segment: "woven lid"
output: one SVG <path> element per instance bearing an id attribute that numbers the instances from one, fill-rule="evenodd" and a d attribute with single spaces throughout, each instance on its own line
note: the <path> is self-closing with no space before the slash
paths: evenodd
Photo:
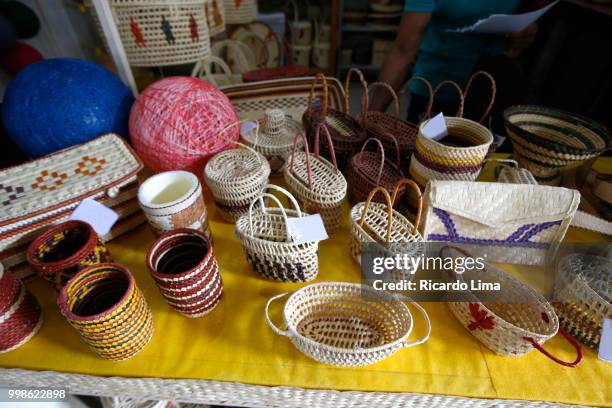
<path id="1" fill-rule="evenodd" d="M 270 109 L 265 111 L 264 117 L 258 120 L 260 127 L 258 136 L 256 136 L 255 128 L 242 135 L 246 142 L 260 147 L 271 148 L 291 148 L 294 139 L 296 135 L 301 129 L 300 123 L 294 120 L 281 109 Z"/>

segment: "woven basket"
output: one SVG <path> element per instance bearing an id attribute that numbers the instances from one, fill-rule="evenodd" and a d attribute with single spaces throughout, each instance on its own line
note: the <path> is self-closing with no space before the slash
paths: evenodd
<path id="1" fill-rule="evenodd" d="M 233 222 L 246 213 L 252 200 L 260 194 L 270 175 L 270 167 L 266 158 L 255 150 L 241 143 L 235 143 L 245 148 L 235 148 L 218 153 L 207 163 L 204 173 L 204 178 L 213 195 L 216 206 L 223 219 L 228 222 Z M 219 138 L 226 131 L 245 121 L 238 121 L 228 126 L 219 133 Z M 256 134 L 259 132 L 257 123 Z"/>
<path id="2" fill-rule="evenodd" d="M 226 61 L 230 70 L 237 75 L 256 68 L 258 62 L 257 57 L 253 50 L 246 44 L 240 41 L 232 40 L 226 40 L 216 41 L 212 43 L 211 53 L 212 55 Z"/>
<path id="3" fill-rule="evenodd" d="M 209 31 L 211 37 L 221 33 L 225 32 L 225 10 L 223 0 L 205 0 L 205 13 Z"/>
<path id="4" fill-rule="evenodd" d="M 293 20 L 289 23 L 289 27 L 291 35 L 291 40 L 292 46 L 311 46 L 312 42 L 312 25 L 310 21 L 304 20 L 299 20 L 299 8 L 295 1 L 290 0 L 287 5 L 293 9 Z"/>
<path id="5" fill-rule="evenodd" d="M 205 6 L 206 0 L 108 0 L 124 48 L 131 66 L 148 67 L 186 64 L 196 62 L 210 54 L 210 36 L 207 21 Z M 99 19 L 93 8 L 91 1 L 87 0 L 86 5 L 91 11 L 101 37 L 106 41 Z"/>
<path id="6" fill-rule="evenodd" d="M 381 140 L 370 138 L 363 145 L 361 151 L 353 156 L 348 167 L 347 176 L 349 187 L 349 197 L 351 202 L 354 203 L 365 201 L 371 190 L 378 186 L 383 187 L 390 195 L 393 191 L 394 187 L 404 176 L 400 168 L 399 147 L 395 144 L 396 158 L 396 163 L 393 163 L 385 158 L 385 153 Z M 378 152 L 364 151 L 364 148 L 371 142 L 378 144 Z M 405 188 L 402 186 L 398 193 L 399 198 L 404 194 Z M 393 136 L 389 136 L 390 140 L 394 140 Z"/>
<path id="7" fill-rule="evenodd" d="M 306 134 L 311 145 L 314 138 L 317 125 L 322 122 L 325 123 L 332 136 L 333 146 L 340 171 L 344 171 L 349 161 L 354 154 L 358 152 L 363 143 L 366 138 L 366 133 L 360 123 L 346 112 L 330 108 L 328 105 L 328 87 L 326 77 L 322 74 L 317 74 L 312 84 L 311 91 L 308 101 L 306 110 L 303 115 L 302 120 Z M 367 86 L 360 71 L 356 69 L 351 69 L 348 74 L 345 85 L 345 105 L 348 105 L 350 77 L 354 73 L 358 75 L 365 89 L 367 89 Z M 321 81 L 323 84 L 323 95 L 319 106 L 315 108 L 313 105 L 314 91 L 316 84 Z M 322 155 L 329 160 L 331 160 L 330 150 L 328 146 L 324 146 L 322 150 Z"/>
<path id="8" fill-rule="evenodd" d="M 409 171 L 413 179 L 423 188 L 429 180 L 451 180 L 474 181 L 480 172 L 493 140 L 492 133 L 485 127 L 471 120 L 457 117 L 446 117 L 445 120 L 449 133 L 445 138 L 446 144 L 427 138 L 423 133 L 423 128 L 428 121 L 421 123 L 417 137 L 416 146 L 411 159 Z M 450 145 L 451 134 L 461 146 L 454 146 Z"/>
<path id="9" fill-rule="evenodd" d="M 110 253 L 93 228 L 86 222 L 74 220 L 70 220 L 51 227 L 36 238 L 30 245 L 27 252 L 28 262 L 41 277 L 48 281 L 59 291 L 70 278 L 80 270 L 95 264 L 112 261 Z"/>
<path id="10" fill-rule="evenodd" d="M 503 163 L 495 167 L 494 171 L 497 181 L 501 183 L 520 184 L 532 184 L 536 185 L 538 184 L 533 175 L 529 170 L 519 167 L 517 162 L 513 160 L 503 160 L 495 159 L 495 160 Z"/>
<path id="11" fill-rule="evenodd" d="M 260 50 L 259 68 L 252 71 L 244 72 L 242 75 L 244 82 L 257 82 L 277 79 L 307 76 L 309 72 L 308 66 L 302 65 L 297 65 L 292 63 L 291 49 L 283 36 L 281 41 L 276 33 L 271 32 L 264 41 L 264 44 L 269 41 L 275 41 L 278 43 L 279 47 L 284 46 L 285 54 L 285 66 L 271 67 L 266 66 L 267 62 L 265 56 L 266 47 L 262 46 Z"/>
<path id="12" fill-rule="evenodd" d="M 288 231 L 287 217 L 301 217 L 307 215 L 301 212 L 299 205 L 293 196 L 283 188 L 273 185 L 265 185 L 262 194 L 251 202 L 248 213 L 239 218 L 236 224 L 236 234 L 242 245 L 248 261 L 259 275 L 266 278 L 286 282 L 303 282 L 315 279 L 318 273 L 318 242 L 310 242 L 298 244 L 293 243 Z M 287 196 L 295 210 L 284 209 L 281 202 L 273 195 L 264 191 L 274 189 Z M 264 198 L 272 199 L 280 208 L 264 208 Z M 258 202 L 260 206 L 256 211 L 254 207 Z"/>
<path id="13" fill-rule="evenodd" d="M 42 324 L 43 319 L 40 306 L 36 300 L 19 280 L 15 278 L 11 272 L 5 269 L 0 262 L 0 354 L 12 351 L 18 348 L 29 341 L 38 331 Z"/>
<path id="14" fill-rule="evenodd" d="M 177 229 L 160 236 L 149 249 L 146 257 L 149 270 L 161 294 L 172 308 L 187 317 L 194 318 L 203 316 L 211 312 L 218 304 L 222 295 L 223 287 L 218 265 L 214 255 L 212 243 L 201 231 L 190 229 Z"/>
<path id="15" fill-rule="evenodd" d="M 330 67 L 331 49 L 331 44 L 323 40 L 320 27 L 318 22 L 315 18 L 314 25 L 315 35 L 313 49 L 313 54 L 312 58 L 314 66 L 322 69 L 326 69 Z"/>
<path id="16" fill-rule="evenodd" d="M 81 271 L 71 278 L 62 289 L 58 301 L 61 312 L 71 325 L 78 331 L 82 338 L 99 357 L 109 360 L 119 361 L 131 358 L 143 349 L 149 342 L 153 334 L 153 323 L 152 314 L 144 297 L 138 288 L 132 275 L 125 267 L 117 264 L 106 263 L 92 266 Z"/>
<path id="17" fill-rule="evenodd" d="M 229 66 L 221 58 L 211 55 L 196 63 L 192 71 L 191 76 L 207 81 L 221 89 L 226 86 L 242 83 L 242 75 L 238 74 L 233 74 Z M 219 73 L 215 72 L 214 73 L 212 68 L 213 64 L 219 67 L 223 71 Z"/>
<path id="18" fill-rule="evenodd" d="M 270 306 L 273 301 L 290 293 L 284 293 L 270 298 L 266 305 L 265 311 L 267 323 L 275 333 L 289 338 L 296 348 L 314 360 L 336 366 L 361 366 L 373 364 L 390 356 L 401 349 L 424 343 L 428 340 L 431 330 L 429 318 L 425 310 L 416 302 L 411 302 L 421 313 L 427 325 L 427 334 L 416 342 L 407 340 L 413 328 L 413 320 L 409 308 L 394 296 L 388 293 L 357 284 L 341 282 L 322 282 L 308 285 L 291 294 L 284 306 L 283 314 L 286 330 L 281 330 L 272 323 L 269 313 Z"/>
<path id="19" fill-rule="evenodd" d="M 604 319 L 612 319 L 612 260 L 604 257 L 576 253 L 563 257 L 559 263 L 557 276 L 554 291 L 554 306 L 562 326 L 582 343 L 594 349 L 598 348 L 601 338 Z"/>
<path id="20" fill-rule="evenodd" d="M 612 137 L 609 131 L 605 126 L 585 117 L 564 111 L 539 106 L 517 105 L 504 110 L 505 127 L 513 145 L 514 157 L 521 166 L 531 171 L 540 184 L 557 185 L 560 181 L 560 169 L 572 165 L 576 165 L 586 160 L 596 157 L 612 146 Z"/>
<path id="21" fill-rule="evenodd" d="M 518 356 L 528 353 L 535 348 L 559 364 L 570 367 L 576 367 L 582 360 L 582 352 L 578 343 L 569 335 L 559 328 L 559 321 L 551 304 L 540 294 L 532 288 L 514 277 L 488 264 L 484 269 L 467 269 L 462 273 L 454 273 L 454 277 L 461 281 L 469 280 L 484 283 L 499 283 L 500 289 L 495 296 L 503 301 L 493 302 L 481 302 L 477 291 L 466 291 L 465 294 L 472 300 L 463 302 L 447 302 L 450 310 L 464 327 L 475 337 L 496 354 L 511 356 Z M 562 361 L 553 356 L 541 346 L 559 332 L 570 342 L 577 352 L 577 359 L 572 362 Z M 452 251 L 461 256 L 473 257 L 462 249 L 446 246 L 440 252 L 440 256 Z"/>
<path id="22" fill-rule="evenodd" d="M 256 20 L 258 11 L 257 0 L 223 0 L 226 19 L 226 24 L 242 24 L 249 23 Z"/>
<path id="23" fill-rule="evenodd" d="M 361 256 L 363 252 L 363 244 L 374 242 L 390 244 L 401 244 L 402 253 L 410 252 L 415 257 L 424 252 L 424 247 L 413 244 L 424 241 L 418 230 L 422 208 L 422 200 L 420 191 L 417 184 L 413 181 L 408 179 L 402 179 L 395 186 L 392 197 L 383 187 L 376 187 L 370 193 L 365 202 L 361 202 L 352 207 L 350 214 L 351 234 L 350 249 L 351 255 L 355 261 L 361 264 Z M 418 212 L 414 224 L 397 211 L 392 209 L 399 190 L 405 184 L 410 185 L 417 193 L 419 199 L 418 206 Z M 386 203 L 372 203 L 371 201 L 378 192 L 382 194 Z M 411 271 L 397 271 L 401 277 L 409 276 Z"/>
<path id="24" fill-rule="evenodd" d="M 290 163 L 284 173 L 284 178 L 290 190 L 296 197 L 305 211 L 312 214 L 319 213 L 323 220 L 327 233 L 331 235 L 339 229 L 342 216 L 343 202 L 346 196 L 347 188 L 347 183 L 342 173 L 338 170 L 330 134 L 325 124 L 318 124 L 315 135 L 315 150 L 314 155 L 310 155 L 308 145 L 304 134 L 300 133 L 295 138 Z M 333 164 L 319 156 L 319 140 L 321 128 L 325 131 L 328 139 L 329 146 L 332 146 L 331 152 Z M 305 152 L 296 150 L 298 142 L 304 140 Z"/>
<path id="25" fill-rule="evenodd" d="M 248 146 L 254 149 L 265 156 L 270 166 L 272 175 L 280 175 L 284 171 L 288 159 L 291 154 L 292 146 L 294 140 L 297 134 L 301 132 L 302 127 L 300 123 L 294 120 L 281 109 L 270 109 L 265 111 L 264 117 L 260 118 L 256 121 L 259 126 L 259 136 L 252 130 L 247 132 L 241 133 L 242 141 Z M 302 142 L 300 139 L 298 148 L 302 148 Z"/>

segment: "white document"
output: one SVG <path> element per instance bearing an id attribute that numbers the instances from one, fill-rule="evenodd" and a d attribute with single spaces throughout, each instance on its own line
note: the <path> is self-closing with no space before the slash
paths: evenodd
<path id="1" fill-rule="evenodd" d="M 456 29 L 449 29 L 448 32 L 465 33 L 469 32 L 495 34 L 514 33 L 522 31 L 539 18 L 560 1 L 556 0 L 550 4 L 540 9 L 527 13 L 511 15 L 503 14 L 494 14 L 486 18 L 479 20 L 474 25 Z"/>
<path id="2" fill-rule="evenodd" d="M 606 318 L 605 317 L 604 321 L 601 339 L 600 340 L 599 351 L 598 355 L 600 359 L 608 362 L 612 362 L 612 319 Z"/>
<path id="3" fill-rule="evenodd" d="M 423 135 L 429 139 L 437 141 L 448 135 L 448 131 L 444 117 L 442 112 L 437 115 L 425 123 L 422 129 Z"/>
<path id="4" fill-rule="evenodd" d="M 78 205 L 69 217 L 70 220 L 78 220 L 89 223 L 99 236 L 105 235 L 109 232 L 114 224 L 118 220 L 119 216 L 116 212 L 102 204 L 92 199 L 87 198 Z"/>
<path id="5" fill-rule="evenodd" d="M 293 243 L 298 244 L 309 242 L 316 242 L 328 239 L 328 236 L 323 221 L 319 213 L 301 217 L 293 217 L 287 219 L 289 232 L 288 231 Z"/>

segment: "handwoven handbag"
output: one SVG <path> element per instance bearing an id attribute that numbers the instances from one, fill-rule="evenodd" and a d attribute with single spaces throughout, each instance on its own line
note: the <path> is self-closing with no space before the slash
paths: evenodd
<path id="1" fill-rule="evenodd" d="M 207 0 L 109 0 L 109 4 L 124 48 L 130 65 L 140 67 L 153 67 L 185 64 L 197 62 L 206 56 L 210 55 L 210 36 L 207 20 L 205 4 Z M 90 0 L 86 0 L 86 5 L 91 11 L 101 37 L 106 41 L 99 19 Z"/>
<path id="2" fill-rule="evenodd" d="M 266 158 L 255 150 L 239 142 L 234 142 L 238 145 L 244 147 L 226 150 L 216 154 L 207 163 L 204 172 L 204 180 L 212 192 L 217 209 L 225 221 L 233 222 L 246 213 L 252 200 L 260 194 L 270 175 L 270 167 Z M 246 121 L 239 121 L 229 125 L 219 133 L 219 138 L 226 131 Z"/>
<path id="3" fill-rule="evenodd" d="M 326 77 L 322 74 L 317 74 L 312 83 L 311 92 L 307 104 L 307 108 L 303 115 L 302 120 L 306 134 L 310 143 L 314 139 L 316 128 L 319 123 L 325 123 L 332 136 L 333 146 L 340 171 L 344 171 L 351 157 L 358 152 L 366 138 L 366 133 L 360 123 L 347 112 L 331 108 L 328 103 L 328 96 L 329 92 Z M 353 72 L 359 77 L 365 89 L 367 89 L 367 85 L 360 71 L 356 69 L 351 69 L 347 75 L 345 86 L 345 102 L 349 97 L 349 82 Z M 313 107 L 315 87 L 318 82 L 322 82 L 323 86 L 323 94 L 320 102 L 320 106 Z M 331 160 L 331 156 L 329 147 L 325 146 L 322 150 L 322 154 L 326 159 Z"/>
<path id="4" fill-rule="evenodd" d="M 272 322 L 269 309 L 272 302 L 289 294 L 289 292 L 274 296 L 268 300 L 265 309 L 266 321 L 275 333 L 289 338 L 296 348 L 309 357 L 317 361 L 334 366 L 359 366 L 370 365 L 389 357 L 401 349 L 424 343 L 428 340 L 431 330 L 431 325 L 426 311 L 419 304 L 408 299 L 413 306 L 417 308 L 424 318 L 427 328 L 426 334 L 420 339 L 413 341 L 408 340 L 414 324 L 410 309 L 394 295 L 357 284 L 342 282 L 321 282 L 308 285 L 292 293 L 283 307 L 284 330 L 279 328 Z"/>
<path id="5" fill-rule="evenodd" d="M 582 351 L 579 344 L 559 326 L 559 321 L 551 304 L 538 292 L 518 279 L 490 265 L 481 268 L 467 269 L 461 273 L 452 271 L 459 282 L 469 281 L 483 283 L 499 284 L 499 288 L 494 297 L 500 301 L 483 301 L 481 291 L 469 290 L 461 293 L 471 300 L 458 302 L 447 302 L 448 307 L 461 324 L 476 338 L 496 354 L 508 356 L 520 356 L 536 349 L 557 363 L 569 367 L 576 367 L 582 361 Z M 544 349 L 543 344 L 559 332 L 576 349 L 577 357 L 573 362 L 562 361 Z M 444 247 L 440 252 L 440 257 L 453 250 L 460 256 L 471 256 L 467 251 L 453 247 Z"/>
<path id="6" fill-rule="evenodd" d="M 288 4 L 293 10 L 293 20 L 289 22 L 289 26 L 291 37 L 291 42 L 292 46 L 311 46 L 312 42 L 312 25 L 310 21 L 304 20 L 299 20 L 299 8 L 294 0 L 290 0 Z"/>
<path id="7" fill-rule="evenodd" d="M 308 214 L 302 212 L 295 198 L 286 190 L 275 185 L 266 185 L 262 194 L 251 202 L 248 213 L 239 218 L 236 224 L 236 234 L 242 245 L 248 261 L 259 275 L 266 278 L 286 282 L 303 282 L 315 279 L 318 273 L 318 242 L 294 243 L 288 228 L 287 217 L 301 217 Z M 277 197 L 265 191 L 275 190 L 280 192 L 288 198 L 295 209 L 285 209 Z M 279 208 L 265 208 L 264 198 L 274 201 Z M 259 208 L 255 209 L 255 204 L 259 204 Z"/>
<path id="8" fill-rule="evenodd" d="M 321 31 L 318 21 L 315 19 L 313 20 L 314 24 L 315 36 L 314 40 L 312 61 L 314 66 L 321 69 L 328 69 L 330 65 L 331 45 L 329 41 L 325 42 L 322 38 Z"/>
<path id="9" fill-rule="evenodd" d="M 542 264 L 548 255 L 552 255 L 563 238 L 581 199 L 578 191 L 557 187 L 532 185 L 477 182 L 444 181 L 432 180 L 428 184 L 424 194 L 424 216 L 421 228 L 424 239 L 428 241 L 453 242 L 471 245 L 486 253 L 488 261 L 521 264 Z"/>
<path id="10" fill-rule="evenodd" d="M 385 152 L 381 141 L 370 137 L 363 145 L 360 152 L 356 154 L 352 157 L 348 167 L 347 174 L 349 198 L 352 203 L 356 203 L 364 201 L 372 189 L 378 186 L 383 187 L 390 195 L 393 191 L 394 187 L 404 176 L 400 168 L 399 147 L 395 145 L 396 162 L 394 163 L 385 158 Z M 378 152 L 366 151 L 363 149 L 371 142 L 378 144 Z M 405 193 L 403 185 L 398 193 L 399 198 Z M 393 136 L 389 135 L 390 139 L 394 140 Z"/>
<path id="11" fill-rule="evenodd" d="M 334 234 L 340 226 L 343 204 L 347 191 L 347 183 L 342 173 L 338 170 L 330 134 L 326 126 L 322 123 L 317 126 L 315 137 L 315 150 L 314 155 L 310 154 L 305 135 L 300 132 L 295 138 L 289 166 L 284 170 L 284 178 L 290 190 L 296 197 L 305 211 L 312 214 L 319 213 L 323 220 L 328 235 Z M 333 164 L 319 156 L 319 141 L 321 128 L 325 131 L 331 151 Z M 297 151 L 297 145 L 300 140 L 304 141 L 305 151 Z"/>
<path id="12" fill-rule="evenodd" d="M 208 26 L 210 36 L 212 37 L 218 34 L 225 32 L 225 10 L 223 0 L 205 0 L 205 14 Z"/>
<path id="13" fill-rule="evenodd" d="M 226 24 L 242 24 L 249 23 L 257 19 L 258 7 L 257 0 L 223 0 L 226 19 Z"/>
<path id="14" fill-rule="evenodd" d="M 218 57 L 211 55 L 196 63 L 192 71 L 191 76 L 204 80 L 221 89 L 226 86 L 242 83 L 242 75 L 238 74 L 233 74 L 230 68 L 225 61 Z M 212 66 L 214 65 L 218 66 L 222 72 L 213 72 Z"/>
<path id="15" fill-rule="evenodd" d="M 594 349 L 598 348 L 601 338 L 604 319 L 612 319 L 612 259 L 594 255 L 575 253 L 565 256 L 560 260 L 554 288 L 553 305 L 558 315 L 560 323 L 570 334 L 586 345 Z"/>
<path id="16" fill-rule="evenodd" d="M 264 41 L 264 45 L 260 49 L 260 53 L 259 68 L 243 73 L 242 76 L 244 82 L 254 82 L 294 77 L 307 76 L 309 72 L 308 66 L 294 64 L 291 55 L 291 50 L 284 37 L 282 37 L 282 42 L 276 33 L 271 32 Z M 285 65 L 276 67 L 268 67 L 266 63 L 265 53 L 266 49 L 265 44 L 268 41 L 276 41 L 279 45 L 279 49 L 282 43 L 284 47 L 285 53 Z"/>
<path id="17" fill-rule="evenodd" d="M 138 185 L 137 174 L 143 167 L 142 163 L 125 141 L 117 135 L 107 134 L 93 140 L 17 166 L 0 170 L 0 201 L 4 205 L 0 214 L 0 261 L 20 279 L 33 273 L 26 260 L 27 248 L 32 240 L 51 225 L 65 221 L 80 202 L 88 198 L 94 199 L 119 213 L 119 219 L 109 234 L 101 238 L 106 241 L 145 222 L 137 200 Z"/>
<path id="18" fill-rule="evenodd" d="M 256 68 L 258 63 L 257 56 L 251 48 L 246 44 L 240 41 L 227 39 L 229 40 L 223 40 L 212 42 L 211 54 L 227 62 L 227 64 L 231 71 L 237 75 Z"/>
<path id="19" fill-rule="evenodd" d="M 604 125 L 582 116 L 560 110 L 540 106 L 518 105 L 506 109 L 503 113 L 506 130 L 512 142 L 515 158 L 521 166 L 531 171 L 540 184 L 558 185 L 561 179 L 560 170 L 564 168 L 598 156 L 612 147 L 612 136 L 610 132 Z"/>

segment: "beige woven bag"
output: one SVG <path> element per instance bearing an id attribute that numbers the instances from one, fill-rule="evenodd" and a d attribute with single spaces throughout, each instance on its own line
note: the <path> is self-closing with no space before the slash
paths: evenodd
<path id="1" fill-rule="evenodd" d="M 280 329 L 273 324 L 268 310 L 273 301 L 289 294 L 285 293 L 270 298 L 265 307 L 265 316 L 268 324 L 275 333 L 289 338 L 296 348 L 314 360 L 336 366 L 361 366 L 373 364 L 390 356 L 402 348 L 407 348 L 426 342 L 430 336 L 431 326 L 427 312 L 417 303 L 409 299 L 410 303 L 420 311 L 427 326 L 427 331 L 424 337 L 415 341 L 408 340 L 414 324 L 409 308 L 394 295 L 357 284 L 341 282 L 322 282 L 308 285 L 292 293 L 285 304 L 283 312 L 285 330 Z"/>
<path id="2" fill-rule="evenodd" d="M 346 180 L 338 168 L 335 158 L 331 136 L 326 126 L 321 123 L 316 128 L 314 141 L 315 147 L 314 155 L 310 155 L 307 141 L 304 133 L 299 133 L 295 138 L 289 166 L 284 170 L 284 178 L 290 190 L 297 198 L 307 212 L 320 214 L 324 222 L 326 231 L 330 235 L 336 232 L 340 226 L 343 204 L 347 191 L 347 184 Z M 330 148 L 333 164 L 319 155 L 319 141 L 321 128 L 325 131 Z M 303 139 L 305 151 L 296 151 L 297 143 Z"/>
<path id="3" fill-rule="evenodd" d="M 195 64 L 191 76 L 204 80 L 219 88 L 231 85 L 242 83 L 242 74 L 233 74 L 229 66 L 221 58 L 211 55 L 210 55 Z M 212 68 L 213 64 L 219 67 L 222 72 L 213 72 Z"/>
<path id="4" fill-rule="evenodd" d="M 257 0 L 223 0 L 226 19 L 226 24 L 245 24 L 256 20 L 258 11 L 257 4 Z"/>
<path id="5" fill-rule="evenodd" d="M 246 44 L 240 41 L 232 40 L 221 40 L 212 43 L 211 52 L 212 55 L 226 61 L 230 70 L 236 74 L 240 74 L 256 68 L 258 62 L 257 57 L 253 50 Z"/>
<path id="6" fill-rule="evenodd" d="M 254 199 L 249 206 L 248 213 L 239 218 L 236 224 L 236 234 L 242 245 L 248 261 L 258 274 L 266 278 L 286 282 L 305 282 L 316 278 L 318 271 L 318 242 L 294 243 L 289 233 L 287 217 L 301 217 L 308 214 L 302 212 L 296 200 L 287 190 L 275 185 L 267 184 L 263 189 L 263 193 Z M 278 191 L 285 195 L 293 205 L 294 209 L 285 209 L 277 197 L 265 191 L 271 189 Z M 265 208 L 264 198 L 272 200 L 277 204 L 279 208 Z M 254 209 L 255 204 L 259 204 L 259 209 Z"/>
<path id="7" fill-rule="evenodd" d="M 209 160 L 205 167 L 204 174 L 204 179 L 212 193 L 218 210 L 225 221 L 234 222 L 241 216 L 247 212 L 250 203 L 260 194 L 270 175 L 270 167 L 265 157 L 251 148 L 239 142 L 233 142 L 244 148 L 229 149 L 218 153 Z M 238 121 L 229 125 L 219 133 L 219 137 L 226 131 L 246 121 Z"/>

